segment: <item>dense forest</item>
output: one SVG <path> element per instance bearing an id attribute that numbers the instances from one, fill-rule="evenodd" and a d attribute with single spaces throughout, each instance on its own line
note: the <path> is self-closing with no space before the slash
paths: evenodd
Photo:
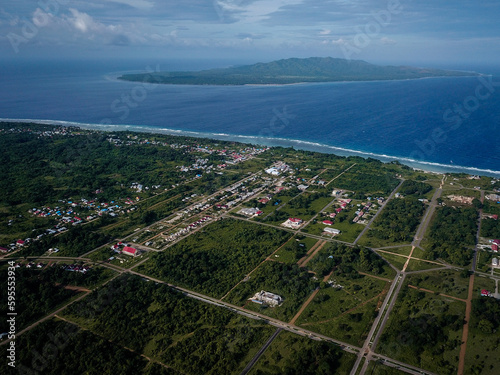
<path id="1" fill-rule="evenodd" d="M 147 262 L 139 267 L 140 271 L 178 285 L 186 287 L 219 298 L 239 281 L 270 253 L 288 240 L 291 235 L 285 231 L 231 219 L 224 219 L 216 222 L 171 247 L 166 251 L 156 254 Z"/>
<path id="2" fill-rule="evenodd" d="M 111 342 L 107 339 L 62 321 L 50 320 L 39 325 L 17 339 L 16 347 L 23 350 L 18 350 L 18 359 L 17 370 L 11 373 L 32 374 L 64 375 L 87 374 L 91 375 L 106 374 L 121 374 L 125 375 L 148 374 L 152 375 L 151 369 L 147 367 L 148 361 L 135 353 Z M 176 375 L 175 371 L 163 373 L 165 375 Z"/>
<path id="3" fill-rule="evenodd" d="M 477 228 L 478 214 L 477 209 L 469 207 L 467 208 L 445 206 L 437 209 L 429 229 L 426 248 L 426 256 L 430 259 L 442 258 L 452 263 L 464 266 L 468 264 L 472 256 L 472 252 L 471 248 L 475 245 Z"/>
<path id="4" fill-rule="evenodd" d="M 189 164 L 193 159 L 180 150 L 169 147 L 138 145 L 134 144 L 124 147 L 116 147 L 106 140 L 110 135 L 103 133 L 90 133 L 83 136 L 65 136 L 39 137 L 35 134 L 22 133 L 3 134 L 0 138 L 0 173 L 3 177 L 0 181 L 0 189 L 5 193 L 1 195 L 8 204 L 15 205 L 21 203 L 43 204 L 75 196 L 93 197 L 96 190 L 100 189 L 99 200 L 111 200 L 128 193 L 125 189 L 131 182 L 140 181 L 143 185 L 153 184 L 169 186 L 179 180 L 180 174 L 170 171 L 167 175 L 164 168 L 170 162 Z"/>
<path id="5" fill-rule="evenodd" d="M 390 200 L 382 212 L 377 218 L 374 223 L 374 228 L 369 232 L 369 236 L 373 236 L 380 239 L 387 240 L 394 243 L 411 241 L 423 215 L 425 207 L 423 203 L 413 197 L 399 198 Z"/>
<path id="6" fill-rule="evenodd" d="M 60 304 L 75 296 L 78 292 L 71 290 L 64 289 L 64 285 L 56 285 L 55 279 L 40 277 L 40 271 L 24 268 L 18 268 L 16 271 L 16 289 L 18 298 L 16 300 L 16 326 L 18 330 L 24 328 L 31 323 L 51 312 Z M 5 287 L 0 292 L 0 300 L 3 306 L 7 306 L 7 288 Z M 0 323 L 0 332 L 8 332 L 6 319 L 2 319 Z M 7 269 L 3 268 L 0 272 L 0 280 L 7 280 Z"/>
<path id="7" fill-rule="evenodd" d="M 499 331 L 500 325 L 500 302 L 493 298 L 483 298 L 479 299 L 473 299 L 472 304 L 472 310 L 475 324 L 473 326 L 484 333 L 491 334 Z"/>
<path id="8" fill-rule="evenodd" d="M 358 164 L 337 179 L 336 178 L 334 187 L 355 191 L 353 198 L 360 199 L 364 199 L 368 196 L 372 195 L 379 196 L 388 196 L 397 185 L 399 181 L 392 172 L 379 168 L 383 163 L 375 159 L 368 158 L 364 164 Z"/>
<path id="9" fill-rule="evenodd" d="M 426 194 L 432 190 L 432 186 L 426 183 L 413 180 L 405 180 L 400 189 L 399 188 L 399 192 L 405 196 L 409 195 L 413 195 L 418 197 L 418 198 L 422 197 Z"/>
<path id="10" fill-rule="evenodd" d="M 88 328 L 93 332 L 114 342 L 145 354 L 187 374 L 201 374 L 240 373 L 246 363 L 242 360 L 249 360 L 248 355 L 255 352 L 265 341 L 272 331 L 266 324 L 248 319 L 226 310 L 191 299 L 163 284 L 148 282 L 137 276 L 123 275 L 102 288 L 94 292 L 87 298 L 69 307 L 64 313 L 66 317 Z"/>
<path id="11" fill-rule="evenodd" d="M 411 79 L 417 78 L 443 76 L 454 76 L 475 75 L 470 73 L 432 69 L 427 69 L 398 66 L 377 66 L 361 60 L 350 60 L 327 57 L 312 57 L 304 59 L 294 58 L 285 59 L 267 63 L 263 63 L 219 69 L 214 69 L 198 71 L 165 72 L 134 74 L 126 74 L 118 78 L 123 80 L 153 83 L 175 84 L 212 85 L 276 84 L 284 84 L 306 82 L 357 81 L 378 80 Z"/>
<path id="12" fill-rule="evenodd" d="M 336 243 L 332 243 L 323 249 L 309 262 L 308 267 L 320 276 L 324 276 L 333 270 L 335 275 L 342 275 L 347 277 L 356 278 L 360 277 L 357 271 L 369 272 L 375 274 L 379 274 L 383 272 L 383 268 L 387 263 L 373 252 L 365 248 L 355 247 L 350 247 L 343 244 Z"/>

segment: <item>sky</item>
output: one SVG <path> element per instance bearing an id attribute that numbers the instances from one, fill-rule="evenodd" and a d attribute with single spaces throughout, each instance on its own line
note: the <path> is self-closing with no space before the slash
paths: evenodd
<path id="1" fill-rule="evenodd" d="M 495 0 L 279 0 L 46 0 L 2 0 L 0 7 L 0 59 L 134 59 L 139 57 L 153 59 L 227 59 L 254 62 L 293 57 L 327 56 L 351 59 L 359 59 L 375 63 L 423 66 L 448 66 L 495 64 L 500 63 L 500 1 Z"/>

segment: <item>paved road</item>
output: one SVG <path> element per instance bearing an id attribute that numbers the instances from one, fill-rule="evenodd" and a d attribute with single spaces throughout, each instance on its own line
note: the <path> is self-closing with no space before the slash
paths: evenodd
<path id="1" fill-rule="evenodd" d="M 282 328 L 278 328 L 269 339 L 258 352 L 247 365 L 245 368 L 241 373 L 241 375 L 246 375 L 252 368 L 258 360 L 267 349 L 274 340 L 282 330 Z"/>

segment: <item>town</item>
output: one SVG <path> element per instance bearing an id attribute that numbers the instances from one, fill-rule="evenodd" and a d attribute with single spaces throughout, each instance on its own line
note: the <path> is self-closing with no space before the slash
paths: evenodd
<path id="1" fill-rule="evenodd" d="M 63 331 L 68 324 L 80 333 L 70 336 L 77 345 L 84 339 L 96 344 L 104 337 L 110 338 L 109 346 L 96 345 L 91 355 L 117 350 L 152 368 L 167 367 L 180 374 L 206 372 L 200 356 L 186 348 L 224 348 L 210 367 L 213 372 L 241 373 L 250 362 L 255 374 L 282 368 L 297 360 L 287 347 L 324 354 L 317 361 L 335 361 L 338 374 L 416 374 L 495 373 L 500 327 L 499 259 L 500 233 L 500 180 L 495 177 L 432 173 L 412 169 L 397 162 L 388 163 L 357 157 L 346 157 L 289 149 L 153 134 L 125 132 L 106 133 L 72 127 L 3 123 L 0 127 L 0 140 L 5 153 L 16 163 L 4 168 L 0 245 L 3 272 L 7 272 L 7 261 L 14 261 L 18 279 L 18 348 L 27 347 L 27 340 L 50 331 Z M 33 354 L 28 351 L 21 356 L 27 368 L 32 366 Z M 128 314 L 132 305 L 135 313 L 127 323 L 117 321 Z M 34 172 L 23 167 L 42 159 Z M 47 298 L 42 307 L 34 302 L 42 298 Z M 5 321 L 0 333 L 9 331 Z M 10 341 L 3 336 L 1 345 Z"/>

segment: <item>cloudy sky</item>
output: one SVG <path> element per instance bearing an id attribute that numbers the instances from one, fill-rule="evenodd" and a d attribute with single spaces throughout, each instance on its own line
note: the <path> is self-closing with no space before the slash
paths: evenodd
<path id="1" fill-rule="evenodd" d="M 252 61 L 265 61 L 290 57 L 327 56 L 366 60 L 371 62 L 420 65 L 427 64 L 483 64 L 500 62 L 500 1 L 495 0 L 263 0 L 17 0 L 2 0 L 0 7 L 0 49 L 2 58 L 112 58 L 203 58 L 238 59 Z"/>

